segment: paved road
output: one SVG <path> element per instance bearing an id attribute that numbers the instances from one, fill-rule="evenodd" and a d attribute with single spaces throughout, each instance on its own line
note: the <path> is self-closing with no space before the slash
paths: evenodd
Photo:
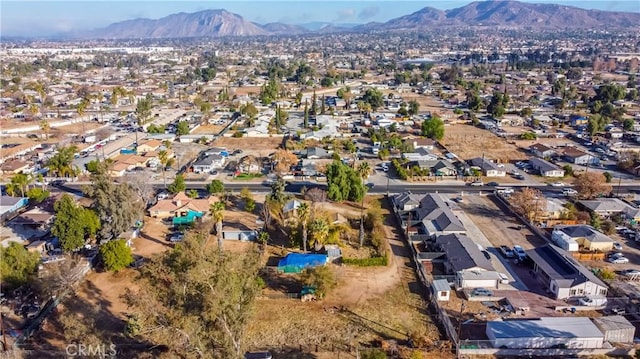
<path id="1" fill-rule="evenodd" d="M 368 191 L 371 194 L 394 194 L 409 191 L 417 194 L 422 193 L 446 193 L 451 194 L 492 192 L 495 188 L 488 186 L 479 186 L 477 187 L 465 186 L 460 182 L 459 184 L 414 184 L 410 183 L 400 184 L 391 184 L 388 186 L 375 186 Z M 245 187 L 254 192 L 266 192 L 270 190 L 270 185 L 265 182 L 226 182 L 224 187 L 233 190 L 240 190 Z M 301 189 L 321 188 L 326 189 L 326 183 L 298 181 L 299 182 L 289 182 L 286 187 L 286 192 L 296 193 L 300 193 Z M 547 193 L 554 194 L 558 194 L 562 192 L 562 187 L 555 187 L 544 185 L 538 185 L 536 186 L 521 186 L 524 187 L 537 188 Z M 209 181 L 185 181 L 188 189 L 204 190 Z M 640 185 L 622 185 L 620 188 L 620 194 L 640 192 Z M 68 182 L 63 186 L 72 190 L 79 190 L 84 185 L 89 184 L 89 182 Z M 164 187 L 161 180 L 153 183 L 154 188 L 159 189 Z"/>

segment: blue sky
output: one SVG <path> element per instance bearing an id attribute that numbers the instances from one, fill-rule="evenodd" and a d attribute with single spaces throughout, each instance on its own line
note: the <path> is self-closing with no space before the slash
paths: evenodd
<path id="1" fill-rule="evenodd" d="M 450 9 L 463 6 L 471 1 L 397 1 L 389 0 L 367 1 L 324 1 L 320 0 L 250 1 L 235 0 L 221 1 L 160 1 L 154 0 L 132 1 L 114 0 L 108 1 L 0 0 L 0 35 L 7 36 L 21 35 L 26 36 L 49 35 L 72 30 L 83 30 L 103 27 L 111 23 L 136 18 L 150 18 L 155 19 L 179 12 L 194 12 L 209 9 L 223 8 L 241 15 L 246 19 L 259 23 L 278 22 L 298 24 L 310 22 L 355 23 L 364 23 L 372 21 L 384 22 L 390 19 L 408 14 L 427 6 L 442 9 Z M 592 9 L 640 12 L 640 0 L 609 1 L 603 0 L 592 1 L 588 0 L 523 0 L 527 2 L 554 3 Z"/>

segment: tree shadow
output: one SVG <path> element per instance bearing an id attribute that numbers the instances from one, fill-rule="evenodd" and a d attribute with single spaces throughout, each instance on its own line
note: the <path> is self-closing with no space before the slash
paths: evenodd
<path id="1" fill-rule="evenodd" d="M 116 357 L 123 357 L 133 358 L 143 353 L 151 353 L 152 357 L 158 356 L 167 349 L 137 338 L 133 338 L 125 335 L 125 320 L 116 314 L 126 315 L 126 313 L 112 313 L 109 309 L 112 303 L 104 298 L 103 292 L 90 282 L 83 282 L 83 292 L 86 293 L 86 297 L 77 296 L 72 293 L 56 308 L 49 315 L 40 325 L 29 339 L 19 347 L 24 353 L 24 358 L 66 358 L 71 353 L 76 353 L 80 345 L 93 346 L 109 354 L 111 344 L 115 345 Z"/>

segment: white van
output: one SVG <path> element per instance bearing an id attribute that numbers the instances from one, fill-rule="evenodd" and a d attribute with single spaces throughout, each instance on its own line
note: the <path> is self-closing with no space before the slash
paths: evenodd
<path id="1" fill-rule="evenodd" d="M 500 278 L 500 283 L 504 284 L 508 284 L 510 281 L 507 275 L 503 273 L 498 273 L 498 274 Z"/>

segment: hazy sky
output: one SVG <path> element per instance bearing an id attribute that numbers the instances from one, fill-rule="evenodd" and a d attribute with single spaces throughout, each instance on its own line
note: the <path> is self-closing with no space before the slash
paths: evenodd
<path id="1" fill-rule="evenodd" d="M 363 23 L 374 21 L 384 22 L 392 18 L 408 14 L 427 6 L 443 9 L 450 9 L 463 6 L 471 1 L 397 1 L 389 0 L 367 1 L 324 1 L 320 0 L 274 1 L 245 1 L 239 0 L 217 1 L 159 1 L 155 0 L 131 1 L 116 0 L 108 1 L 61 1 L 0 0 L 0 35 L 9 36 L 21 35 L 26 36 L 49 35 L 74 30 L 83 30 L 103 27 L 111 23 L 136 18 L 148 18 L 155 19 L 179 12 L 193 12 L 209 9 L 224 9 L 241 15 L 246 19 L 259 23 L 280 22 L 297 24 L 310 22 Z M 625 0 L 619 1 L 593 0 L 522 0 L 527 2 L 554 3 L 592 9 L 640 12 L 640 0 Z"/>

